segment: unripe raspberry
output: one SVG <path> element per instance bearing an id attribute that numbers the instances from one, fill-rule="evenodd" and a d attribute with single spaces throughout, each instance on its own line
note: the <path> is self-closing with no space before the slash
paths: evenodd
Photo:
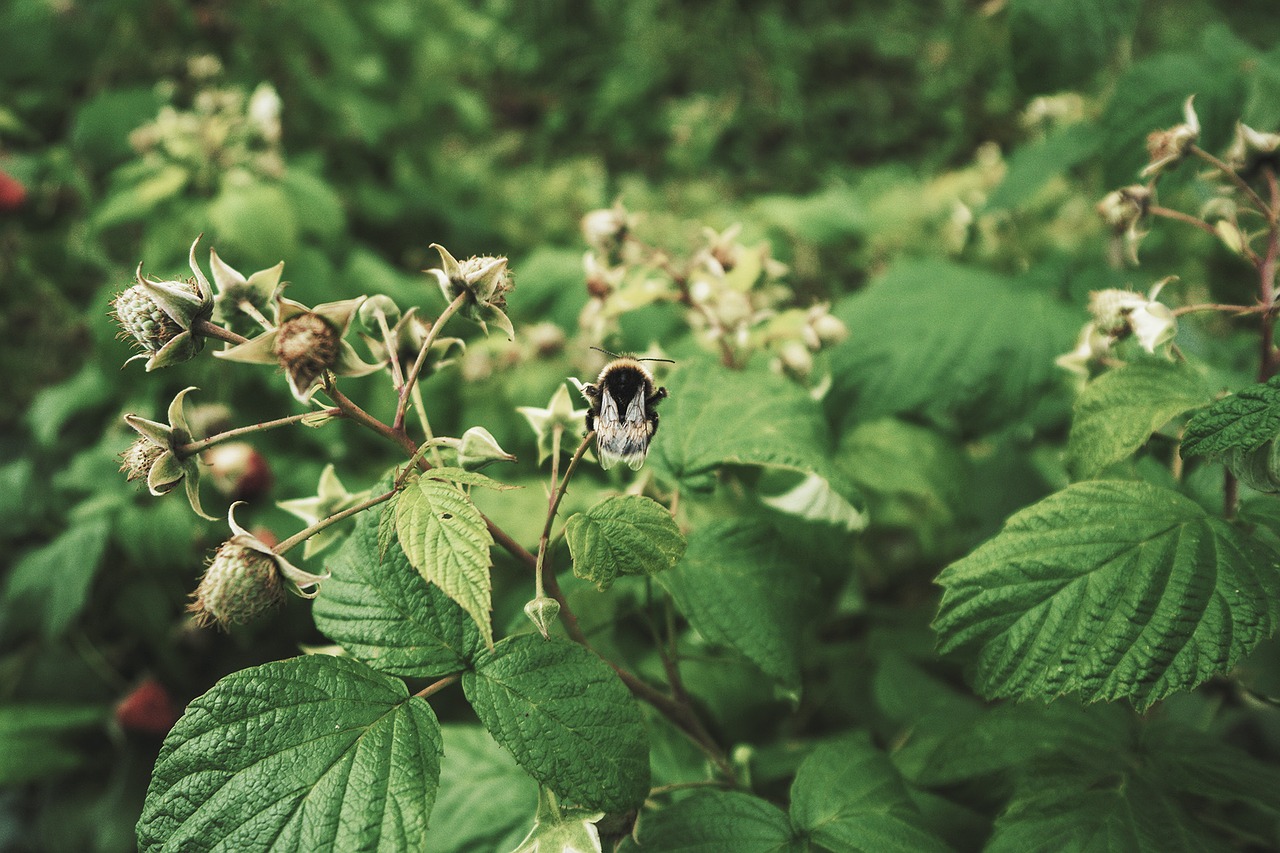
<path id="1" fill-rule="evenodd" d="M 295 388 L 307 389 L 319 378 L 324 371 L 334 366 L 338 361 L 340 336 L 339 331 L 322 317 L 314 313 L 302 313 L 281 324 L 275 347 L 275 353 Z"/>
<path id="2" fill-rule="evenodd" d="M 234 441 L 212 447 L 203 454 L 203 461 L 208 466 L 211 482 L 220 493 L 236 501 L 250 501 L 266 493 L 272 486 L 273 476 L 266 459 L 247 442 Z"/>
<path id="3" fill-rule="evenodd" d="M 263 551 L 229 540 L 221 545 L 211 561 L 188 609 L 202 627 L 217 623 L 224 627 L 248 622 L 280 604 L 283 599 L 284 590 L 277 560 Z"/>
<path id="4" fill-rule="evenodd" d="M 185 330 L 165 312 L 160 307 L 143 286 L 135 284 L 118 295 L 113 302 L 113 309 L 124 334 L 138 343 L 148 352 L 155 353 Z"/>

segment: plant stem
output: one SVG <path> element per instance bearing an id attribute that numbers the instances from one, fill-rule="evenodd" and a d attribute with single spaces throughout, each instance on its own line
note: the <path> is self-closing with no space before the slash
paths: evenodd
<path id="1" fill-rule="evenodd" d="M 1274 210 L 1264 202 L 1260 196 L 1227 164 L 1218 158 L 1193 144 L 1189 149 L 1190 153 L 1198 157 L 1211 165 L 1220 172 L 1248 197 L 1254 204 L 1259 212 L 1270 221 L 1274 218 Z"/>
<path id="2" fill-rule="evenodd" d="M 1258 266 L 1260 299 L 1265 309 L 1261 319 L 1261 354 L 1259 370 L 1259 381 L 1266 381 L 1275 373 L 1275 359 L 1274 334 L 1276 293 L 1275 286 L 1277 259 L 1280 254 L 1280 222 L 1276 221 L 1280 213 L 1280 184 L 1273 169 L 1268 167 L 1264 170 L 1272 206 L 1267 208 L 1268 224 L 1268 241 L 1266 254 Z"/>
<path id="3" fill-rule="evenodd" d="M 1151 215 L 1176 220 L 1200 229 L 1216 239 L 1218 235 L 1216 229 L 1207 222 L 1177 210 L 1156 205 L 1150 205 L 1147 212 Z"/>
<path id="4" fill-rule="evenodd" d="M 405 379 L 403 386 L 399 390 L 399 397 L 392 425 L 394 429 L 402 429 L 410 394 L 425 362 L 428 353 L 446 322 L 464 303 L 468 295 L 465 291 L 457 295 L 435 321 L 423 341 L 416 359 Z"/>
<path id="5" fill-rule="evenodd" d="M 562 479 L 557 486 L 556 482 L 561 440 L 564 426 L 557 424 L 553 429 L 551 478 L 552 490 L 549 497 L 549 508 L 539 542 L 539 547 L 535 564 L 535 596 L 541 598 L 544 594 L 544 576 L 547 572 L 549 539 L 551 531 L 558 508 L 567 490 L 568 484 L 595 434 L 594 430 L 587 433 L 577 449 Z"/>
<path id="6" fill-rule="evenodd" d="M 1190 313 L 1208 311 L 1216 311 L 1243 315 L 1262 312 L 1266 310 L 1265 306 L 1260 305 L 1252 306 L 1246 306 L 1227 304 L 1207 303 L 1183 306 L 1172 309 L 1173 316 L 1179 316 Z"/>
<path id="7" fill-rule="evenodd" d="M 415 697 L 425 699 L 459 681 L 461 677 L 461 673 L 456 673 L 443 677 L 414 694 Z"/>
<path id="8" fill-rule="evenodd" d="M 376 312 L 376 317 L 383 339 L 384 345 L 387 349 L 388 357 L 391 366 L 394 386 L 397 390 L 403 386 L 404 380 L 403 370 L 400 362 L 398 342 L 392 335 L 390 327 L 388 326 L 385 313 L 379 308 Z"/>
<path id="9" fill-rule="evenodd" d="M 325 410 L 312 411 L 254 424 L 221 432 L 200 440 L 193 441 L 176 448 L 178 458 L 186 458 L 219 443 L 246 435 L 296 423 L 319 414 L 327 414 L 333 417 L 342 417 L 343 413 L 338 407 Z"/>
<path id="10" fill-rule="evenodd" d="M 246 342 L 247 338 L 204 319 L 197 319 L 192 325 L 191 330 L 197 334 L 235 344 L 240 344 Z"/>
<path id="11" fill-rule="evenodd" d="M 401 430 L 395 429 L 370 415 L 339 390 L 332 374 L 327 374 L 323 388 L 344 416 L 399 445 L 412 456 L 417 451 L 417 445 Z"/>
<path id="12" fill-rule="evenodd" d="M 387 492 L 366 500 L 319 521 L 281 542 L 273 548 L 274 553 L 281 555 L 307 539 L 332 525 L 390 499 L 397 493 L 398 489 L 394 488 Z"/>

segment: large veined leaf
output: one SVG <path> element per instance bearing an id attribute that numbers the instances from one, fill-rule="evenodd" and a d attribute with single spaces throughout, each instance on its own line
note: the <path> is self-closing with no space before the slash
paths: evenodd
<path id="1" fill-rule="evenodd" d="M 190 706 L 167 737 L 159 755 L 137 831 L 141 850 L 199 850 L 415 851 L 423 849 L 427 821 L 436 793 L 440 766 L 441 738 L 437 721 L 427 702 L 409 696 L 402 682 L 349 659 L 311 655 L 245 669 L 224 678 Z"/>
<path id="2" fill-rule="evenodd" d="M 725 466 L 751 466 L 773 474 L 763 500 L 781 511 L 809 519 L 835 523 L 849 530 L 861 529 L 867 523 L 853 488 L 830 462 L 830 442 L 820 408 L 801 387 L 781 377 L 758 371 L 734 371 L 709 362 L 679 367 L 666 382 L 671 397 L 663 404 L 661 426 L 649 457 L 656 469 L 687 488 L 701 490 L 710 487 L 715 470 Z"/>
<path id="3" fill-rule="evenodd" d="M 1077 690 L 1085 700 L 1129 698 L 1139 708 L 1226 671 L 1273 630 L 1280 619 L 1280 571 L 1277 554 L 1217 519 L 1178 493 L 1141 482 L 1090 481 L 1076 484 L 1012 516 L 1000 534 L 942 572 L 937 581 L 946 589 L 935 624 L 943 651 L 966 649 L 976 653 L 975 683 L 985 695 L 1046 699 Z"/>
<path id="4" fill-rule="evenodd" d="M 565 527 L 565 537 L 571 552 L 575 575 L 596 584 L 600 590 L 608 589 L 617 577 L 623 575 L 646 576 L 669 570 L 685 551 L 685 540 L 669 511 L 652 499 L 637 494 L 611 497 L 570 518 Z"/>
<path id="5" fill-rule="evenodd" d="M 948 846 L 925 828 L 923 819 L 895 768 L 886 755 L 874 747 L 865 733 L 855 733 L 818 747 L 801 763 L 791 789 L 791 815 L 797 827 L 810 834 L 814 841 L 835 853 L 894 853 L 922 853 L 948 850 Z"/>
<path id="6" fill-rule="evenodd" d="M 536 635 L 520 635 L 504 640 L 477 658 L 475 669 L 463 674 L 463 689 L 484 726 L 528 773 L 569 805 L 606 811 L 625 811 L 641 803 L 649 791 L 648 738 L 636 700 L 605 662 L 579 645 L 556 639 L 547 641 Z"/>
<path id="7" fill-rule="evenodd" d="M 443 725 L 444 748 L 439 791 L 425 848 L 433 853 L 469 853 L 473 851 L 512 851 L 526 832 L 538 800 L 538 785 L 484 729 L 477 725 Z"/>
<path id="8" fill-rule="evenodd" d="M 1181 450 L 1184 456 L 1223 454 L 1233 451 L 1252 452 L 1280 434 L 1280 375 L 1267 381 L 1244 389 L 1215 403 L 1191 419 L 1185 430 Z"/>
<path id="9" fill-rule="evenodd" d="M 492 646 L 490 552 L 493 540 L 482 515 L 466 494 L 449 482 L 423 477 L 408 485 L 395 501 L 396 527 L 399 541 L 408 559 L 423 577 L 459 604 L 474 620 L 486 645 Z"/>
<path id="10" fill-rule="evenodd" d="M 396 541 L 390 542 L 385 553 L 380 552 L 378 536 L 383 518 L 394 518 L 394 511 L 382 505 L 361 514 L 351 535 L 326 565 L 331 575 L 312 608 L 317 627 L 354 656 L 383 671 L 406 676 L 435 677 L 463 670 L 481 647 L 481 636 L 472 619 L 438 587 L 429 583 L 415 570 Z"/>
<path id="11" fill-rule="evenodd" d="M 668 853 L 709 853 L 713 851 L 734 851 L 738 853 L 797 853 L 808 848 L 796 836 L 786 813 L 776 805 L 747 793 L 732 791 L 703 791 L 660 810 L 647 811 L 641 816 L 636 834 L 639 844 L 629 842 L 622 848 L 628 852 L 658 850 Z"/>
<path id="12" fill-rule="evenodd" d="M 709 525 L 693 532 L 682 560 L 670 571 L 656 576 L 694 628 L 710 642 L 733 648 L 770 676 L 792 691 L 800 687 L 800 663 L 804 626 L 815 606 L 816 576 L 797 565 L 776 534 L 763 525 L 737 520 Z"/>
<path id="13" fill-rule="evenodd" d="M 846 425 L 896 414 L 913 414 L 945 427 L 960 423 L 967 429 L 987 430 L 1024 413 L 1057 379 L 1053 359 L 1069 349 L 1080 326 L 1079 315 L 1040 291 L 1019 287 L 1002 276 L 937 260 L 900 262 L 857 294 L 840 302 L 834 313 L 849 327 L 849 338 L 831 351 L 832 386 L 825 403 L 835 419 Z"/>
<path id="14" fill-rule="evenodd" d="M 1140 4 L 1140 0 L 1011 0 L 1009 11 L 1010 46 L 1014 73 L 1021 89 L 1027 94 L 1043 94 L 1079 88 L 1105 67 L 1110 56 L 1120 45 L 1121 41 L 1132 36 Z"/>
<path id="15" fill-rule="evenodd" d="M 1089 383 L 1076 401 L 1068 452 L 1078 473 L 1085 478 L 1095 476 L 1109 466 L 1126 458 L 1144 444 L 1153 433 L 1174 417 L 1211 401 L 1211 393 L 1185 366 L 1154 362 L 1137 362 L 1103 374 Z"/>

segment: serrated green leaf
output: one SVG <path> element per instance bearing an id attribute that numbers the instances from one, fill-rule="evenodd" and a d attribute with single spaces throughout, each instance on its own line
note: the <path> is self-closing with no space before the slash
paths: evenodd
<path id="1" fill-rule="evenodd" d="M 1184 431 L 1181 453 L 1185 457 L 1226 453 L 1232 451 L 1252 452 L 1280 434 L 1280 376 L 1276 376 L 1263 383 L 1251 386 L 1218 401 L 1192 418 Z"/>
<path id="2" fill-rule="evenodd" d="M 470 614 L 478 627 L 486 645 L 492 647 L 490 553 L 493 540 L 483 517 L 468 497 L 456 487 L 443 481 L 421 478 L 401 492 L 395 507 L 398 539 L 409 560 L 424 578 L 438 587 Z"/>
<path id="3" fill-rule="evenodd" d="M 1133 363 L 1108 372 L 1089 382 L 1076 401 L 1068 452 L 1077 473 L 1084 478 L 1094 477 L 1110 466 L 1128 457 L 1145 443 L 1153 433 L 1173 418 L 1210 402 L 1213 396 L 1199 379 L 1183 366 L 1151 361 Z"/>
<path id="4" fill-rule="evenodd" d="M 735 649 L 767 674 L 792 691 L 800 687 L 800 663 L 803 629 L 815 606 L 816 578 L 793 561 L 778 536 L 766 527 L 741 519 L 710 524 L 691 533 L 685 554 L 672 570 L 656 576 L 693 627 L 710 642 Z"/>
<path id="5" fill-rule="evenodd" d="M 427 823 L 438 785 L 441 745 L 439 726 L 427 702 L 409 696 L 402 682 L 349 659 L 317 655 L 264 664 L 229 675 L 192 703 L 167 737 L 158 758 L 137 832 L 141 850 L 204 850 L 415 851 L 423 849 Z"/>
<path id="6" fill-rule="evenodd" d="M 729 465 L 751 466 L 794 474 L 784 487 L 789 490 L 804 486 L 803 500 L 789 499 L 787 493 L 763 496 L 784 512 L 841 525 L 851 531 L 865 526 L 865 516 L 855 503 L 856 491 L 830 462 L 830 442 L 820 408 L 798 385 L 770 373 L 730 370 L 715 364 L 703 363 L 679 367 L 666 382 L 671 398 L 663 404 L 661 427 L 654 440 L 650 458 L 659 471 L 692 490 L 706 490 L 718 468 Z M 816 506 L 824 511 L 816 515 L 806 513 Z"/>
<path id="7" fill-rule="evenodd" d="M 738 853 L 799 853 L 807 848 L 794 834 L 788 816 L 774 804 L 746 793 L 731 791 L 702 791 L 663 809 L 647 811 L 641 815 L 636 833 L 638 844 L 628 843 L 623 850 L 660 850 L 666 853 L 702 853 L 712 851 L 734 851 Z"/>
<path id="8" fill-rule="evenodd" d="M 463 674 L 463 689 L 482 723 L 528 773 L 570 805 L 607 811 L 624 811 L 636 807 L 647 796 L 649 785 L 648 738 L 636 700 L 605 662 L 577 644 L 555 639 L 547 641 L 536 635 L 521 635 L 501 641 L 491 652 L 481 652 L 473 670 Z"/>
<path id="9" fill-rule="evenodd" d="M 398 546 L 397 533 L 397 515 L 396 506 L 400 497 L 399 492 L 386 503 L 377 516 L 379 522 L 377 533 L 378 555 L 379 561 L 383 560 L 393 546 Z"/>
<path id="10" fill-rule="evenodd" d="M 1062 773 L 1037 777 L 1025 777 L 1014 798 L 999 817 L 984 853 L 1060 853 L 1064 851 L 1085 851 L 1101 853 L 1209 853 L 1230 849 L 1219 833 L 1210 834 L 1190 820 L 1187 808 L 1144 779 L 1096 776 L 1083 773 Z"/>
<path id="11" fill-rule="evenodd" d="M 635 495 L 610 497 L 586 511 L 573 515 L 565 525 L 565 536 L 573 561 L 573 571 L 576 576 L 594 583 L 602 591 L 608 589 L 617 577 L 623 575 L 653 575 L 670 569 L 684 553 L 686 542 L 669 511 L 652 499 Z"/>
<path id="12" fill-rule="evenodd" d="M 433 853 L 470 853 L 474 851 L 505 851 L 514 849 L 524 835 L 538 800 L 538 785 L 482 727 L 475 725 L 443 725 L 444 748 L 439 791 L 425 848 Z"/>
<path id="13" fill-rule="evenodd" d="M 1182 792 L 1216 802 L 1243 802 L 1273 817 L 1280 817 L 1280 768 L 1215 737 L 1168 720 L 1155 720 L 1142 731 L 1142 747 L 1144 756 L 1149 763 L 1148 775 L 1165 789 Z"/>
<path id="14" fill-rule="evenodd" d="M 1079 89 L 1107 65 L 1107 61 L 1123 40 L 1131 38 L 1137 19 L 1140 0 L 1011 0 L 1009 11 L 1010 48 L 1014 73 L 1020 88 L 1028 95 L 1053 93 L 1066 89 Z"/>
<path id="15" fill-rule="evenodd" d="M 899 262 L 857 294 L 840 302 L 833 313 L 847 325 L 850 338 L 831 350 L 832 386 L 825 400 L 826 408 L 845 430 L 851 423 L 908 413 L 949 429 L 960 426 L 969 431 L 984 431 L 1002 426 L 1022 415 L 1058 381 L 1053 358 L 1070 349 L 1080 326 L 1078 315 L 1040 290 L 1023 287 L 1005 277 L 952 263 L 933 260 Z"/>
<path id="16" fill-rule="evenodd" d="M 814 841 L 835 853 L 894 853 L 919 853 L 949 850 L 948 846 L 924 827 L 924 822 L 898 772 L 886 755 L 874 747 L 866 734 L 858 732 L 819 746 L 801 763 L 791 789 L 791 816 L 797 828 L 809 834 Z"/>
<path id="17" fill-rule="evenodd" d="M 1141 709 L 1179 689 L 1188 689 L 1226 670 L 1273 631 L 1280 618 L 1280 563 L 1275 552 L 1242 534 L 1176 492 L 1135 481 L 1090 481 L 1076 484 L 1012 516 L 1000 534 L 942 572 L 937 581 L 945 590 L 935 625 L 943 652 L 965 649 L 977 651 L 976 684 L 984 695 L 1047 699 L 1077 690 L 1086 701 L 1128 698 Z"/>
<path id="18" fill-rule="evenodd" d="M 65 632 L 80 614 L 87 602 L 90 588 L 101 566 L 110 537 L 112 524 L 110 516 L 96 515 L 71 525 L 52 542 L 23 556 L 14 567 L 4 588 L 3 602 L 6 609 L 16 613 L 21 612 L 23 619 L 35 618 L 44 637 L 56 637 Z"/>
<path id="19" fill-rule="evenodd" d="M 438 467 L 422 472 L 421 477 L 464 485 L 473 485 L 503 491 L 523 488 L 520 486 L 503 483 L 478 473 L 455 467 Z"/>
<path id="20" fill-rule="evenodd" d="M 377 540 L 386 517 L 394 518 L 394 511 L 379 505 L 361 514 L 351 535 L 325 566 L 331 573 L 312 609 L 317 628 L 353 655 L 376 669 L 402 676 L 438 677 L 465 669 L 481 646 L 481 637 L 470 617 L 438 587 L 425 582 L 409 562 L 400 546 L 392 540 L 386 554 L 380 554 Z"/>

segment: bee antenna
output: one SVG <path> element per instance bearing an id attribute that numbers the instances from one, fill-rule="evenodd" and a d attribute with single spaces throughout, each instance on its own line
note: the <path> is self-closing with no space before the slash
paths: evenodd
<path id="1" fill-rule="evenodd" d="M 675 360 L 664 358 L 647 357 L 645 358 L 639 358 L 635 360 L 640 361 L 644 361 L 659 362 L 675 364 Z"/>
<path id="2" fill-rule="evenodd" d="M 620 358 L 621 356 L 608 350 L 601 348 L 602 347 L 591 346 L 590 349 L 600 352 L 614 358 Z"/>

